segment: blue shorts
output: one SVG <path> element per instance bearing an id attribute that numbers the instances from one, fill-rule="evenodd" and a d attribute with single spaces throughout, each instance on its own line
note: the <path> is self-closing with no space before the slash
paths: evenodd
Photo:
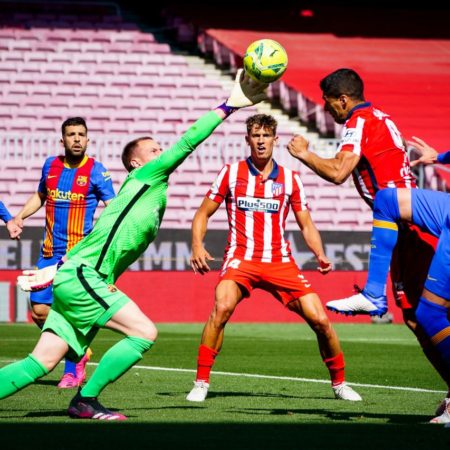
<path id="1" fill-rule="evenodd" d="M 52 284 L 50 286 L 43 290 L 35 292 L 30 292 L 30 302 L 38 304 L 46 304 L 51 305 L 53 302 Z M 60 260 L 62 256 L 54 256 L 49 258 L 45 258 L 41 255 L 36 265 L 36 268 L 40 269 L 56 264 Z"/>
<path id="2" fill-rule="evenodd" d="M 412 196 L 412 214 L 413 222 L 421 228 L 439 238 L 435 254 L 432 260 L 425 283 L 425 289 L 438 296 L 450 301 L 450 195 L 442 192 L 418 189 L 411 190 Z"/>

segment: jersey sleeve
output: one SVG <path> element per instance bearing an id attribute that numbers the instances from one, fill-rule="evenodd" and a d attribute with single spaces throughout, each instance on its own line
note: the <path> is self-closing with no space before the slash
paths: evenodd
<path id="1" fill-rule="evenodd" d="M 338 147 L 337 152 L 346 151 L 354 153 L 359 156 L 361 155 L 362 145 L 363 141 L 364 125 L 365 120 L 360 117 L 351 117 L 348 121 L 342 131 L 341 140 Z"/>
<path id="2" fill-rule="evenodd" d="M 195 149 L 199 145 L 212 134 L 215 129 L 223 120 L 213 111 L 210 111 L 195 122 L 183 135 L 178 142 L 169 149 L 165 151 L 156 159 L 149 162 L 140 169 L 136 177 L 139 181 L 146 182 L 150 178 L 156 178 L 160 176 L 169 176 Z"/>
<path id="3" fill-rule="evenodd" d="M 47 194 L 46 181 L 49 170 L 52 162 L 55 158 L 51 157 L 46 159 L 42 168 L 40 181 L 38 187 L 38 192 L 43 194 L 46 196 Z"/>
<path id="4" fill-rule="evenodd" d="M 206 195 L 210 199 L 217 203 L 222 203 L 229 191 L 229 165 L 225 165 L 219 173 Z"/>
<path id="5" fill-rule="evenodd" d="M 291 200 L 291 206 L 293 211 L 296 212 L 305 210 L 309 209 L 303 185 L 301 181 L 300 177 L 297 173 L 293 172 L 293 176 Z"/>
<path id="6" fill-rule="evenodd" d="M 450 164 L 450 149 L 448 152 L 442 153 L 437 156 L 437 162 L 443 164 Z"/>
<path id="7" fill-rule="evenodd" d="M 13 218 L 7 209 L 1 201 L 0 202 L 0 219 L 4 221 L 6 223 Z"/>
<path id="8" fill-rule="evenodd" d="M 98 200 L 107 201 L 115 197 L 114 187 L 113 186 L 111 176 L 108 170 L 99 162 L 95 161 L 92 175 L 93 177 L 95 195 Z"/>

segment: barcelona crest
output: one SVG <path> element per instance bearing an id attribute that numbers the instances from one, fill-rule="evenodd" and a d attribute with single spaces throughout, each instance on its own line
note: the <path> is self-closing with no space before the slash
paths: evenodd
<path id="1" fill-rule="evenodd" d="M 87 183 L 87 176 L 80 175 L 77 177 L 76 184 L 79 186 L 85 186 Z"/>

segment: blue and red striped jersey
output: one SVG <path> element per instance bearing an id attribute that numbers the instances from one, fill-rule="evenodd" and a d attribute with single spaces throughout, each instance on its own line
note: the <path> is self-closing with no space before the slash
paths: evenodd
<path id="1" fill-rule="evenodd" d="M 46 221 L 43 245 L 41 252 L 44 257 L 63 256 L 77 243 L 93 229 L 93 219 L 96 208 L 100 200 L 107 201 L 115 196 L 110 174 L 104 166 L 93 158 L 86 156 L 78 167 L 74 168 L 69 167 L 65 162 L 64 156 L 48 157 L 42 169 L 42 176 L 39 184 L 38 191 L 46 196 Z"/>

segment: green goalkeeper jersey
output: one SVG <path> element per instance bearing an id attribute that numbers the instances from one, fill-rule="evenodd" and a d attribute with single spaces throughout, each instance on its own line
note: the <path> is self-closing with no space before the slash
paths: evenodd
<path id="1" fill-rule="evenodd" d="M 68 259 L 75 258 L 82 263 L 92 267 L 103 276 L 108 283 L 114 283 L 117 279 L 146 249 L 156 236 L 166 207 L 168 182 L 169 176 L 190 154 L 201 142 L 207 138 L 222 121 L 216 113 L 212 111 L 203 116 L 193 124 L 177 143 L 158 157 L 139 168 L 132 171 L 125 180 L 118 194 L 108 205 L 98 219 L 91 233 L 76 245 L 68 254 Z"/>

